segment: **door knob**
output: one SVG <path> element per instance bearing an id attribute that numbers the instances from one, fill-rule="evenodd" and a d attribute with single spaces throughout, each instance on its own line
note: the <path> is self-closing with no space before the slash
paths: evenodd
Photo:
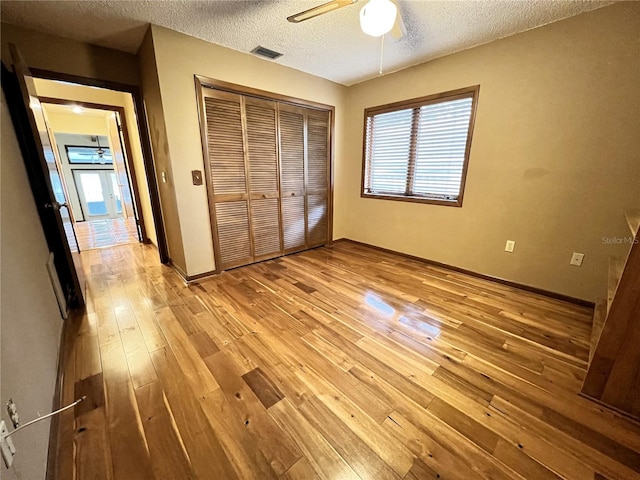
<path id="1" fill-rule="evenodd" d="M 45 202 L 44 207 L 48 209 L 53 209 L 57 211 L 59 211 L 61 207 L 68 207 L 67 203 L 60 203 L 56 201 L 55 201 L 51 203 L 46 203 Z"/>

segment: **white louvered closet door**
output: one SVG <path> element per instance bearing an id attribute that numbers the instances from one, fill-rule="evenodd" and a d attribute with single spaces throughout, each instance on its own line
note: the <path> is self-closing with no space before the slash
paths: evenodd
<path id="1" fill-rule="evenodd" d="M 242 96 L 235 94 L 208 89 L 203 92 L 204 100 L 210 186 L 213 193 L 213 209 L 216 231 L 214 240 L 220 263 L 219 268 L 223 270 L 251 262 L 253 258 L 249 213 L 249 201 L 242 116 Z"/>

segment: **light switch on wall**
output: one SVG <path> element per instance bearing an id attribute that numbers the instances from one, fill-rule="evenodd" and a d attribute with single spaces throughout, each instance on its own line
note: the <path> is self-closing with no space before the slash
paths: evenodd
<path id="1" fill-rule="evenodd" d="M 193 185 L 202 185 L 203 183 L 202 176 L 202 172 L 198 170 L 195 170 L 191 171 L 192 175 L 192 179 Z"/>
<path id="2" fill-rule="evenodd" d="M 507 240 L 505 247 L 505 251 L 511 253 L 514 251 L 515 243 L 515 241 L 511 240 Z"/>

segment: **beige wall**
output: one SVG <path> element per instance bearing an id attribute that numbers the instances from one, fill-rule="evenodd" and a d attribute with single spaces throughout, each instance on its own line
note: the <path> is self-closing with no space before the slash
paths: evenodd
<path id="1" fill-rule="evenodd" d="M 602 237 L 628 237 L 622 211 L 640 205 L 640 3 L 617 4 L 350 87 L 344 151 L 339 157 L 336 189 L 335 236 L 349 238 L 588 300 L 605 294 L 608 256 L 620 254 L 629 248 L 603 244 Z M 463 208 L 457 208 L 360 198 L 363 112 L 368 107 L 478 84 L 481 86 Z M 568 265 L 573 251 L 585 253 L 584 265 L 580 268 Z M 503 252 L 506 239 L 517 241 L 514 254 Z"/>
<path id="2" fill-rule="evenodd" d="M 185 257 L 187 274 L 194 275 L 215 269 L 206 188 L 192 185 L 190 170 L 204 170 L 194 79 L 194 74 L 200 75 L 281 94 L 336 106 L 336 131 L 343 130 L 347 87 L 250 55 L 238 52 L 160 27 L 152 26 L 152 31 L 160 90 L 163 104 L 167 138 L 171 161 L 172 176 L 171 181 L 176 197 Z M 343 135 L 338 135 L 336 146 L 336 164 L 342 160 L 337 156 L 342 150 Z"/>
<path id="3" fill-rule="evenodd" d="M 69 114 L 58 113 L 47 111 L 47 120 L 51 130 L 56 133 L 72 133 L 88 135 L 97 135 L 108 136 L 107 122 L 105 117 L 85 116 L 78 115 L 73 113 Z"/>
<path id="4" fill-rule="evenodd" d="M 138 84 L 137 62 L 135 55 L 38 32 L 2 22 L 1 27 L 1 58 L 9 68 L 12 63 L 8 43 L 16 44 L 29 67 L 86 77 L 123 83 L 134 85 Z"/>
<path id="5" fill-rule="evenodd" d="M 192 186 L 190 170 L 203 169 L 193 74 L 200 74 L 217 79 L 336 106 L 335 191 L 334 238 L 347 237 L 589 300 L 602 293 L 609 255 L 622 253 L 625 248 L 602 244 L 602 237 L 624 237 L 626 233 L 622 211 L 638 205 L 636 184 L 639 174 L 637 123 L 640 101 L 637 80 L 640 76 L 638 34 L 639 4 L 620 3 L 363 83 L 349 88 L 267 61 L 153 25 L 138 54 L 139 75 L 131 72 L 131 56 L 2 24 L 3 60 L 8 40 L 16 40 L 31 65 L 77 74 L 133 82 L 140 78 L 150 122 L 155 161 L 171 259 L 191 276 L 213 270 L 214 262 L 205 186 Z M 363 111 L 366 107 L 477 84 L 481 89 L 464 205 L 462 209 L 359 198 Z M 567 264 L 573 250 L 587 254 L 581 269 Z M 503 251 L 506 239 L 517 241 L 514 254 Z M 162 183 L 160 173 L 165 171 L 168 183 Z"/>
<path id="6" fill-rule="evenodd" d="M 139 131 L 137 125 L 137 117 L 131 94 L 107 89 L 96 88 L 80 85 L 71 85 L 43 79 L 35 79 L 36 90 L 39 96 L 122 107 L 125 112 L 125 119 L 132 151 L 132 162 L 136 177 L 136 183 L 139 193 L 146 234 L 150 241 L 157 246 L 157 239 L 151 206 L 149 188 L 147 183 Z M 91 133 L 78 130 L 71 133 Z M 53 131 L 67 131 L 54 128 Z"/>
<path id="7" fill-rule="evenodd" d="M 186 264 L 180 225 L 181 221 L 177 207 L 175 191 L 172 176 L 172 168 L 167 136 L 163 103 L 159 84 L 153 38 L 149 29 L 138 52 L 138 59 L 144 104 L 149 125 L 149 130 L 162 213 L 167 244 L 170 260 L 185 272 Z M 165 180 L 163 182 L 163 171 Z"/>
<path id="8" fill-rule="evenodd" d="M 1 124 L 0 233 L 1 292 L 0 297 L 0 395 L 3 411 L 5 402 L 11 397 L 16 402 L 22 424 L 51 410 L 53 399 L 62 321 L 46 267 L 49 252 L 44 236 L 3 92 L 1 108 Z M 48 419 L 12 436 L 17 452 L 12 470 L 6 470 L 3 463 L 0 467 L 2 479 L 45 479 L 49 429 Z"/>

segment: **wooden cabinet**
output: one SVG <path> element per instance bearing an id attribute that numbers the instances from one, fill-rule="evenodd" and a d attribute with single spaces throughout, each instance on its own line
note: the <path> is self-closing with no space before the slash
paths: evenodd
<path id="1" fill-rule="evenodd" d="M 326 244 L 330 241 L 331 193 L 331 110 L 307 106 L 212 88 L 200 82 L 198 86 L 202 135 L 217 271 L 223 270 Z"/>

